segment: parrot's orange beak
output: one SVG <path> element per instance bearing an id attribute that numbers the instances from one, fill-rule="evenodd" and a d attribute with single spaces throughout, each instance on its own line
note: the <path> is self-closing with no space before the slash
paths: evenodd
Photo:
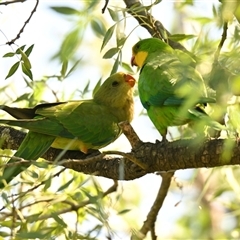
<path id="1" fill-rule="evenodd" d="M 125 77 L 125 82 L 127 82 L 131 87 L 135 87 L 134 86 L 136 82 L 136 81 L 131 75 L 125 74 L 124 79 Z"/>
<path id="2" fill-rule="evenodd" d="M 135 55 L 132 55 L 131 62 L 131 66 L 137 66 L 136 62 L 135 61 Z"/>

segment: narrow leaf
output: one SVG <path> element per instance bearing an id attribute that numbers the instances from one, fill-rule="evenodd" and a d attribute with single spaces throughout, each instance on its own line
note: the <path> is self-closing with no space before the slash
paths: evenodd
<path id="1" fill-rule="evenodd" d="M 24 45 L 20 47 L 16 50 L 16 52 L 14 53 L 19 54 L 20 54 L 20 50 L 22 50 L 23 51 L 26 45 Z"/>
<path id="2" fill-rule="evenodd" d="M 16 54 L 12 52 L 8 52 L 10 53 L 6 53 L 6 54 L 2 56 L 5 57 L 12 57 Z"/>
<path id="3" fill-rule="evenodd" d="M 58 192 L 63 190 L 67 188 L 75 179 L 75 177 L 74 177 L 66 183 L 60 187 L 59 188 L 57 191 Z"/>
<path id="4" fill-rule="evenodd" d="M 80 59 L 76 61 L 73 66 L 66 75 L 67 78 L 75 69 L 78 65 L 82 59 Z"/>
<path id="5" fill-rule="evenodd" d="M 62 6 L 60 7 L 52 7 L 50 8 L 58 13 L 66 15 L 79 14 L 79 10 L 78 12 L 76 9 L 69 7 Z"/>
<path id="6" fill-rule="evenodd" d="M 104 25 L 100 19 L 98 21 L 94 19 L 92 19 L 91 22 L 91 26 L 95 33 L 100 36 L 102 37 L 103 36 L 106 34 L 106 29 Z"/>
<path id="7" fill-rule="evenodd" d="M 114 25 L 110 27 L 107 31 L 105 35 L 102 43 L 101 50 L 101 52 L 103 48 L 104 48 L 111 38 L 115 29 L 116 25 L 115 23 Z"/>
<path id="8" fill-rule="evenodd" d="M 25 53 L 29 58 L 29 56 L 33 49 L 34 45 L 33 43 L 25 52 Z"/>
<path id="9" fill-rule="evenodd" d="M 22 59 L 24 63 L 24 65 L 25 65 L 27 69 L 31 69 L 31 64 L 26 54 L 25 55 L 25 51 L 24 53 L 20 48 L 19 50 L 22 57 Z"/>
<path id="10" fill-rule="evenodd" d="M 5 79 L 6 79 L 12 76 L 17 70 L 19 66 L 20 62 L 16 62 L 10 69 L 8 73 L 8 74 Z"/>
<path id="11" fill-rule="evenodd" d="M 130 64 L 128 64 L 124 62 L 122 62 L 121 65 L 122 68 L 131 73 L 135 73 L 134 72 L 131 67 Z"/>
<path id="12" fill-rule="evenodd" d="M 104 59 L 108 59 L 113 57 L 119 50 L 119 48 L 112 48 L 108 50 L 103 56 Z"/>
<path id="13" fill-rule="evenodd" d="M 117 58 L 118 59 L 116 59 L 114 64 L 110 75 L 111 75 L 117 72 L 119 64 L 119 54 Z"/>
<path id="14" fill-rule="evenodd" d="M 181 34 L 174 34 L 176 35 L 172 35 L 168 37 L 170 39 L 174 41 L 178 41 L 191 39 L 197 36 L 193 35 L 189 35 Z"/>
<path id="15" fill-rule="evenodd" d="M 25 63 L 21 63 L 22 70 L 24 74 L 28 76 L 31 80 L 33 80 L 33 76 L 31 70 L 30 69 L 26 67 Z"/>
<path id="16" fill-rule="evenodd" d="M 63 61 L 61 71 L 61 76 L 64 77 L 65 77 L 66 72 L 68 67 L 68 61 L 66 60 L 67 61 Z"/>
<path id="17" fill-rule="evenodd" d="M 107 8 L 111 17 L 113 21 L 117 22 L 119 19 L 117 12 L 111 9 L 112 8 Z"/>

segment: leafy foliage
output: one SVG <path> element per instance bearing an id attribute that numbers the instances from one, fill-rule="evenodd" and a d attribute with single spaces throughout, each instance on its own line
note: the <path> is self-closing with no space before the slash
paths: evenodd
<path id="1" fill-rule="evenodd" d="M 63 171 L 59 162 L 57 167 L 52 167 L 41 159 L 39 160 L 1 192 L 1 201 L 0 234 L 1 238 L 24 239 L 94 239 L 99 239 L 103 238 L 114 239 L 129 237 L 130 232 L 136 232 L 143 220 L 140 214 L 140 205 L 148 209 L 150 204 L 141 205 L 147 196 L 145 192 L 141 194 L 135 184 L 130 191 L 124 184 L 115 192 L 107 193 L 106 188 L 110 186 L 112 182 L 104 182 L 95 177 L 91 177 L 71 171 Z M 71 25 L 64 37 L 59 39 L 57 51 L 53 54 L 51 61 L 58 64 L 57 69 L 53 69 L 49 76 L 43 71 L 41 79 L 35 79 L 32 66 L 39 63 L 33 63 L 30 56 L 33 49 L 38 47 L 33 44 L 28 47 L 24 45 L 3 55 L 3 59 L 9 58 L 13 63 L 5 78 L 9 80 L 21 70 L 23 77 L 23 81 L 26 85 L 25 91 L 14 98 L 7 95 L 10 88 L 2 87 L 1 92 L 5 97 L 5 102 L 29 106 L 51 99 L 58 101 L 66 100 L 66 96 L 82 98 L 88 97 L 90 92 L 94 94 L 101 84 L 102 76 L 98 76 L 96 83 L 81 74 L 81 70 L 85 68 L 91 73 L 92 69 L 89 63 L 84 62 L 85 56 L 89 53 L 88 49 L 92 50 L 91 58 L 97 62 L 101 71 L 111 74 L 121 70 L 134 74 L 134 71 L 124 58 L 131 50 L 126 46 L 133 37 L 138 40 L 139 36 L 150 37 L 145 33 L 137 32 L 139 28 L 148 27 L 155 31 L 153 23 L 150 18 L 142 19 L 146 23 L 139 26 L 128 13 L 129 9 L 118 5 L 118 1 L 110 2 L 104 15 L 101 14 L 102 1 L 82 1 L 77 7 L 59 5 L 50 6 L 52 11 L 68 21 Z M 172 25 L 168 26 L 173 34 L 168 36 L 167 31 L 161 31 L 164 40 L 178 42 L 188 49 L 196 60 L 196 67 L 203 77 L 211 93 L 217 97 L 217 108 L 212 107 L 209 111 L 215 119 L 228 118 L 227 124 L 232 128 L 231 136 L 239 135 L 239 97 L 240 93 L 239 84 L 239 47 L 240 39 L 239 16 L 239 2 L 222 1 L 211 3 L 211 15 L 203 12 L 199 1 L 186 0 L 173 2 L 171 11 Z M 200 238 L 225 239 L 239 239 L 240 217 L 238 208 L 240 186 L 238 181 L 239 169 L 235 167 L 227 167 L 210 171 L 198 170 L 191 173 L 181 187 L 177 184 L 171 187 L 170 195 L 181 199 L 175 208 L 168 207 L 159 214 L 159 237 L 171 239 L 183 238 L 194 239 Z M 153 1 L 149 6 L 135 5 L 130 9 L 135 17 L 147 11 L 153 14 L 164 8 L 163 1 Z M 191 136 L 185 126 L 169 130 L 172 136 L 180 135 Z M 171 231 L 165 231 L 166 219 L 173 211 L 178 213 L 171 220 Z M 64 95 L 69 86 L 74 84 L 71 79 L 77 72 L 77 77 L 74 83 L 78 86 L 81 77 L 80 87 Z M 228 26 L 227 37 L 220 46 L 223 30 L 227 21 Z M 104 63 L 109 61 L 108 66 L 98 62 L 97 57 L 101 53 Z M 231 156 L 232 147 L 226 144 L 226 155 Z M 164 20 L 168 21 L 167 16 L 155 15 L 156 20 Z M 0 162 L 5 162 L 8 157 L 2 157 Z M 150 189 L 154 184 L 146 181 Z M 27 41 L 22 34 L 22 42 Z M 59 85 L 63 88 L 64 92 L 58 89 Z M 1 155 L 11 154 L 3 151 Z M 79 53 L 79 48 L 85 49 Z M 85 83 L 82 78 L 86 78 Z"/>

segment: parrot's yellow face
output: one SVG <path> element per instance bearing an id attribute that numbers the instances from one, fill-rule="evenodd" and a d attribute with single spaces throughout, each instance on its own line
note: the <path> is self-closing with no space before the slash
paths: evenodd
<path id="1" fill-rule="evenodd" d="M 140 51 L 136 53 L 133 52 L 131 60 L 131 65 L 134 66 L 134 65 L 140 67 L 140 69 L 143 65 L 148 55 L 148 52 L 144 51 Z"/>

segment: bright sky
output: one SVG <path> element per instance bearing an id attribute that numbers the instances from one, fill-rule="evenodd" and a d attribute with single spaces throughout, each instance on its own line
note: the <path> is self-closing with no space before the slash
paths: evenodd
<path id="1" fill-rule="evenodd" d="M 82 1 L 73 0 L 69 1 L 47 0 L 41 0 L 38 8 L 31 21 L 26 27 L 20 38 L 16 43 L 20 46 L 26 44 L 29 46 L 34 43 L 35 47 L 30 57 L 33 67 L 33 71 L 34 79 L 39 79 L 44 75 L 52 75 L 60 72 L 60 64 L 55 61 L 51 61 L 50 57 L 58 50 L 60 42 L 72 26 L 72 23 L 66 20 L 62 15 L 56 14 L 48 7 L 61 5 L 72 6 L 79 6 Z M 79 50 L 79 56 L 82 57 L 87 64 L 91 65 L 90 70 L 88 66 L 80 69 L 72 75 L 66 83 L 60 84 L 56 81 L 52 81 L 51 88 L 69 92 L 75 89 L 84 87 L 88 79 L 92 80 L 92 88 L 101 76 L 107 77 L 110 72 L 110 65 L 114 62 L 111 60 L 102 60 L 102 54 L 99 52 L 100 46 L 93 46 L 92 52 L 88 47 L 88 43 L 85 41 Z M 14 38 L 26 20 L 36 1 L 26 1 L 28 2 L 5 6 L 1 6 L 0 13 L 0 24 L 2 33 L 0 33 L 0 56 L 2 56 L 7 52 L 12 51 L 10 47 L 5 46 L 6 39 L 2 32 L 7 36 L 8 40 Z M 131 194 L 135 191 L 136 185 L 141 188 L 141 194 L 142 202 L 139 208 L 132 211 L 134 216 L 138 218 L 140 224 L 144 221 L 147 213 L 155 197 L 159 187 L 160 177 L 153 174 L 150 174 L 140 179 L 122 183 L 123 189 L 123 194 Z M 163 207 L 160 212 L 157 227 L 157 232 L 162 232 L 166 233 L 173 228 L 172 220 L 178 217 L 185 210 L 184 198 L 190 193 L 186 184 L 182 194 L 181 190 L 174 194 L 170 193 Z M 26 91 L 25 84 L 19 72 L 9 79 L 4 80 L 10 67 L 14 62 L 13 58 L 7 59 L 0 58 L 0 80 L 0 87 L 8 85 L 10 89 L 6 89 L 6 94 L 11 97 L 8 101 L 9 104 L 22 93 Z M 135 130 L 143 141 L 149 141 L 153 142 L 160 137 L 159 133 L 154 129 L 152 124 L 148 118 L 138 116 L 142 108 L 138 100 L 136 100 L 136 117 L 132 124 Z M 171 10 L 174 1 L 163 1 L 159 6 L 154 8 L 153 14 L 161 21 L 168 30 L 173 26 Z M 149 37 L 145 30 L 138 28 L 131 36 L 124 49 L 123 58 L 125 62 L 130 62 L 132 44 L 138 40 L 138 36 L 144 38 Z M 197 6 L 199 16 L 203 11 L 205 16 L 211 14 L 212 1 L 197 1 Z M 117 148 L 125 152 L 130 151 L 130 146 L 124 136 L 111 145 L 107 149 Z M 191 170 L 185 170 L 176 172 L 176 177 L 182 181 L 188 180 Z M 126 31 L 131 31 L 136 24 L 134 20 L 128 22 Z M 102 183 L 107 187 L 112 182 L 102 178 Z M 194 29 L 189 26 L 186 33 L 195 34 Z M 47 95 L 45 101 L 53 101 L 55 100 Z M 0 96 L 0 101 L 7 101 L 6 96 Z M 103 53 L 115 43 L 113 42 L 106 47 Z M 116 4 L 116 1 L 109 1 L 109 6 Z M 183 202 L 176 207 L 174 205 L 180 200 Z M 91 36 L 92 32 L 86 32 Z M 193 13 L 196 14 L 196 7 Z M 104 70 L 101 73 L 101 66 Z M 197 207 L 194 203 L 192 207 Z M 67 100 L 68 94 L 65 94 Z M 109 14 L 106 11 L 105 15 Z"/>

